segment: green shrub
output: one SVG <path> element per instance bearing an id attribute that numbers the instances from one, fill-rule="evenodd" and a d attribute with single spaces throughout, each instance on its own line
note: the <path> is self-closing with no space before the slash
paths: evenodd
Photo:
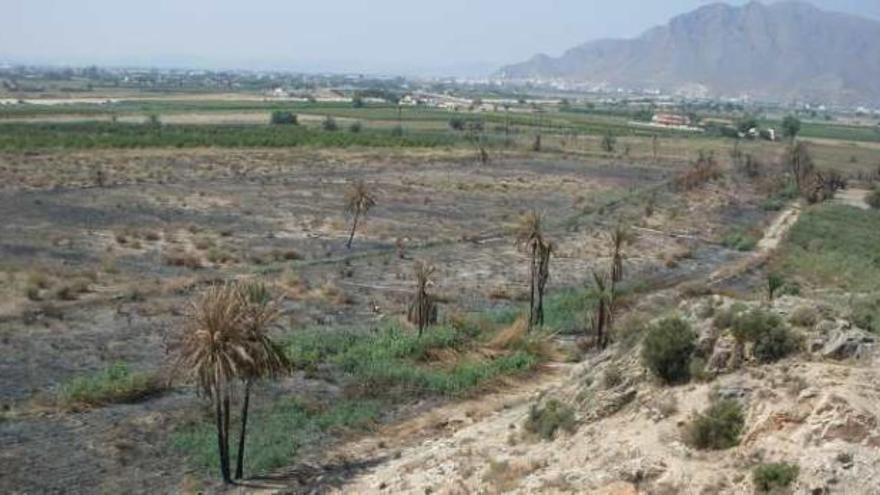
<path id="1" fill-rule="evenodd" d="M 288 111 L 272 111 L 270 119 L 270 123 L 274 125 L 298 125 L 298 116 Z"/>
<path id="2" fill-rule="evenodd" d="M 94 375 L 77 377 L 61 386 L 59 397 L 62 404 L 69 407 L 82 406 L 98 406 L 113 403 L 122 403 L 133 402 L 155 394 L 163 389 L 163 383 L 154 376 L 149 374 L 131 372 L 125 363 L 116 363 L 108 368 Z"/>
<path id="3" fill-rule="evenodd" d="M 743 230 L 736 230 L 727 234 L 721 241 L 724 246 L 730 249 L 734 249 L 741 252 L 751 251 L 757 246 L 758 238 L 753 234 Z"/>
<path id="4" fill-rule="evenodd" d="M 526 431 L 535 434 L 548 441 L 553 439 L 557 431 L 562 430 L 570 433 L 574 431 L 576 426 L 575 414 L 573 408 L 560 402 L 555 399 L 550 399 L 542 409 L 535 404 L 531 406 L 525 425 Z"/>
<path id="5" fill-rule="evenodd" d="M 761 336 L 767 333 L 771 330 L 782 325 L 782 320 L 778 315 L 770 311 L 763 310 L 759 308 L 753 308 L 752 310 L 739 313 L 734 316 L 730 327 L 735 338 L 742 342 L 755 342 Z"/>
<path id="6" fill-rule="evenodd" d="M 354 121 L 349 127 L 349 131 L 352 133 L 357 133 L 361 132 L 362 128 L 363 127 L 361 122 L 359 121 Z"/>
<path id="7" fill-rule="evenodd" d="M 324 131 L 333 132 L 338 130 L 338 125 L 335 119 L 331 116 L 327 115 L 322 122 L 322 128 Z"/>
<path id="8" fill-rule="evenodd" d="M 732 327 L 735 319 L 737 315 L 745 311 L 747 308 L 743 303 L 735 303 L 726 309 L 717 312 L 713 320 L 713 328 L 720 330 L 724 330 Z"/>
<path id="9" fill-rule="evenodd" d="M 642 350 L 642 358 L 645 365 L 651 372 L 667 383 L 678 383 L 687 382 L 690 377 L 690 365 L 691 355 L 695 349 L 697 337 L 687 322 L 680 318 L 674 317 L 662 320 L 650 328 L 644 340 Z"/>
<path id="10" fill-rule="evenodd" d="M 808 306 L 800 306 L 792 312 L 789 318 L 790 323 L 796 326 L 806 328 L 812 328 L 819 322 L 819 313 L 815 308 Z"/>
<path id="11" fill-rule="evenodd" d="M 707 369 L 707 363 L 705 359 L 698 357 L 694 357 L 691 361 L 689 368 L 689 373 L 692 378 L 698 381 L 707 382 L 712 380 L 713 376 Z"/>
<path id="12" fill-rule="evenodd" d="M 736 446 L 739 442 L 739 438 L 744 426 L 744 415 L 741 405 L 733 400 L 721 400 L 713 403 L 704 413 L 696 415 L 686 427 L 685 434 L 685 441 L 694 448 L 708 450 L 721 450 Z"/>
<path id="13" fill-rule="evenodd" d="M 755 357 L 762 363 L 771 363 L 783 358 L 799 350 L 801 344 L 799 337 L 788 328 L 780 325 L 771 329 L 757 338 L 753 351 Z"/>
<path id="14" fill-rule="evenodd" d="M 622 383 L 623 383 L 624 379 L 623 373 L 619 366 L 611 364 L 607 367 L 603 373 L 602 377 L 603 381 L 603 385 L 606 389 L 610 389 L 616 387 Z"/>
<path id="15" fill-rule="evenodd" d="M 867 197 L 866 196 L 866 201 L 868 205 L 875 209 L 880 209 L 880 187 L 877 187 L 873 192 L 869 193 Z"/>
<path id="16" fill-rule="evenodd" d="M 875 333 L 880 333 L 880 294 L 875 294 L 855 300 L 852 305 L 851 313 L 850 317 L 853 323 L 860 328 Z"/>
<path id="17" fill-rule="evenodd" d="M 753 480 L 756 490 L 763 493 L 767 493 L 786 488 L 797 479 L 800 470 L 798 465 L 783 463 L 772 463 L 770 464 L 762 464 L 756 467 L 753 471 Z"/>
<path id="18" fill-rule="evenodd" d="M 754 342 L 754 355 L 761 363 L 768 363 L 776 361 L 798 350 L 800 346 L 800 339 L 785 325 L 780 316 L 770 311 L 755 308 L 750 311 L 736 315 L 731 326 L 734 337 L 741 342 Z"/>

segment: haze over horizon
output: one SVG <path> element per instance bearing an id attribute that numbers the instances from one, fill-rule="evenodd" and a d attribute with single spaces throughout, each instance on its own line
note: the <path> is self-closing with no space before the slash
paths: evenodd
<path id="1" fill-rule="evenodd" d="M 637 0 L 621 0 L 610 5 L 600 0 L 552 0 L 548 2 L 487 0 L 477 3 L 460 0 L 449 0 L 420 9 L 403 0 L 313 2 L 297 5 L 281 0 L 232 1 L 228 0 L 157 0 L 149 3 L 118 0 L 89 0 L 74 3 L 55 0 L 6 0 L 4 8 L 6 21 L 0 33 L 0 60 L 17 63 L 261 69 L 439 75 L 477 75 L 540 53 L 555 55 L 571 47 L 593 39 L 633 37 L 682 13 L 715 2 L 704 0 L 668 0 L 646 4 Z M 872 0 L 812 0 L 815 6 L 880 19 L 880 3 Z M 727 2 L 737 6 L 748 2 L 739 0 Z"/>

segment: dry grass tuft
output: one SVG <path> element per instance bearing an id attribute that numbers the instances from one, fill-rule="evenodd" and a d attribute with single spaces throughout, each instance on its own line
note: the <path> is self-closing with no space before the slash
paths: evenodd
<path id="1" fill-rule="evenodd" d="M 520 316 L 513 324 L 498 331 L 495 335 L 489 342 L 488 347 L 495 350 L 509 350 L 521 345 L 525 342 L 528 332 L 528 324 L 524 317 Z"/>

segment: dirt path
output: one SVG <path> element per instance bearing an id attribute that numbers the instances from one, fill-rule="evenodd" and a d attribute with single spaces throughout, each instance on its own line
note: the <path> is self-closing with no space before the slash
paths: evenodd
<path id="1" fill-rule="evenodd" d="M 871 191 L 867 189 L 851 188 L 840 190 L 835 194 L 834 203 L 846 205 L 865 210 L 869 209 L 870 207 L 867 203 L 867 198 Z"/>
<path id="2" fill-rule="evenodd" d="M 438 493 L 468 493 L 471 487 L 457 486 L 445 475 L 462 470 L 462 463 L 473 463 L 472 452 L 486 451 L 488 444 L 501 444 L 500 449 L 509 450 L 513 445 L 508 441 L 527 416 L 531 405 L 537 397 L 564 389 L 574 376 L 592 368 L 588 363 L 571 364 L 553 363 L 548 372 L 529 382 L 516 384 L 502 391 L 462 402 L 451 403 L 405 421 L 387 426 L 372 436 L 347 444 L 328 455 L 329 462 L 325 466 L 306 472 L 298 468 L 270 479 L 257 480 L 241 490 L 247 493 L 271 493 L 296 491 L 303 488 L 349 494 L 386 492 L 391 493 L 424 493 L 436 486 L 445 487 Z M 778 246 L 788 231 L 797 221 L 801 212 L 800 206 L 795 202 L 780 213 L 766 229 L 754 253 L 748 257 L 726 265 L 713 272 L 711 280 L 716 283 L 726 280 L 762 263 Z M 506 468 L 527 472 L 534 467 L 532 460 L 523 457 L 522 464 Z M 491 458 L 480 458 L 482 466 L 495 461 Z M 605 356 L 592 357 L 594 363 L 601 363 Z M 340 468 L 327 471 L 327 465 Z"/>
<path id="3" fill-rule="evenodd" d="M 783 240 L 785 235 L 800 217 L 802 211 L 799 202 L 794 202 L 781 212 L 765 230 L 762 239 L 758 242 L 754 251 L 748 256 L 736 262 L 721 267 L 711 274 L 708 281 L 708 286 L 715 286 L 764 263 Z"/>

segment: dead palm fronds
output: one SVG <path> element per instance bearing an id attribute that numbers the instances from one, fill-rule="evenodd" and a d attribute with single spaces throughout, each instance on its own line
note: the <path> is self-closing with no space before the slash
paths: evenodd
<path id="1" fill-rule="evenodd" d="M 528 329 L 531 330 L 534 326 L 543 324 L 543 296 L 549 276 L 549 262 L 553 249 L 552 244 L 544 239 L 542 227 L 542 217 L 538 212 L 533 210 L 523 216 L 517 228 L 516 235 L 516 240 L 519 247 L 528 254 L 530 263 L 530 309 Z"/>
<path id="2" fill-rule="evenodd" d="M 416 292 L 408 311 L 408 321 L 418 326 L 419 338 L 427 326 L 436 323 L 438 318 L 437 306 L 433 297 L 427 293 L 427 287 L 430 282 L 430 278 L 435 271 L 435 267 L 421 261 L 417 261 L 414 268 L 417 284 Z"/>
<path id="3" fill-rule="evenodd" d="M 623 266 L 624 255 L 622 251 L 623 247 L 630 241 L 630 234 L 628 230 L 622 222 L 618 222 L 615 228 L 611 233 L 612 253 L 612 262 L 611 277 L 613 285 L 619 283 L 623 280 L 624 273 Z"/>
<path id="4" fill-rule="evenodd" d="M 362 180 L 357 180 L 351 187 L 346 195 L 346 200 L 345 211 L 353 217 L 352 227 L 346 248 L 350 249 L 360 217 L 365 216 L 370 209 L 375 206 L 376 202 L 375 198 L 371 193 L 366 183 Z"/>

